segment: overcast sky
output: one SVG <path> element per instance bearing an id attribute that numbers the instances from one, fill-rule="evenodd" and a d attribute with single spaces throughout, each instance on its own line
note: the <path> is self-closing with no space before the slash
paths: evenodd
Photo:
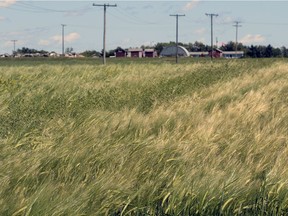
<path id="1" fill-rule="evenodd" d="M 117 7 L 107 7 L 107 49 L 113 49 L 119 46 L 123 48 L 136 47 L 143 45 L 152 45 L 158 42 L 164 42 L 175 41 L 176 19 L 169 14 L 185 14 L 185 17 L 179 17 L 179 41 L 186 43 L 200 41 L 206 44 L 210 44 L 210 18 L 204 13 L 214 13 L 220 15 L 214 18 L 214 44 L 218 39 L 218 45 L 231 41 L 235 41 L 236 29 L 233 25 L 235 21 L 239 21 L 241 26 L 238 33 L 238 40 L 247 45 L 266 45 L 270 44 L 275 47 L 288 46 L 288 1 L 228 1 L 202 0 L 182 1 L 178 0 L 172 1 L 125 1 L 121 0 L 115 1 L 71 1 L 66 0 L 60 1 L 36 1 L 0 0 L 0 53 L 11 53 L 13 49 L 13 40 L 17 40 L 15 49 L 24 47 L 54 51 L 61 53 L 62 29 L 61 24 L 65 24 L 65 47 L 73 47 L 74 51 L 79 52 L 87 50 L 101 50 L 103 37 L 103 7 L 93 7 L 93 3 L 101 4 L 106 3 L 117 4 Z"/>

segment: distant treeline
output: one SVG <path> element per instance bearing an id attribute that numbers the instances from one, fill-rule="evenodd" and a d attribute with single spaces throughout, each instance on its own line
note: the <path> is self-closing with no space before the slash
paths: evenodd
<path id="1" fill-rule="evenodd" d="M 280 48 L 276 48 L 269 44 L 268 46 L 263 45 L 259 45 L 255 46 L 254 45 L 248 46 L 243 45 L 242 43 L 238 43 L 237 46 L 237 51 L 244 51 L 245 58 L 246 57 L 257 58 L 261 58 L 282 57 L 288 57 L 288 49 L 284 45 Z M 183 43 L 179 43 L 179 45 L 185 47 L 188 51 L 192 52 L 196 52 L 198 51 L 205 52 L 211 50 L 211 46 L 205 44 L 201 42 L 197 42 L 193 43 L 189 43 L 187 44 Z M 236 43 L 231 41 L 226 44 L 221 44 L 221 46 L 217 47 L 215 45 L 214 49 L 217 48 L 223 51 L 235 51 L 236 49 Z M 175 42 L 170 42 L 168 43 L 158 43 L 155 45 L 155 49 L 156 49 L 158 53 L 160 53 L 164 47 L 168 46 L 175 45 Z M 142 48 L 148 48 L 150 47 L 142 46 Z"/>
<path id="2" fill-rule="evenodd" d="M 278 48 L 274 47 L 270 44 L 266 46 L 264 45 L 256 45 L 246 46 L 241 43 L 237 43 L 237 51 L 244 51 L 244 56 L 249 58 L 261 58 L 284 57 L 288 57 L 288 49 L 284 46 Z M 190 52 L 206 52 L 211 50 L 211 46 L 205 44 L 197 41 L 193 43 L 179 43 L 179 45 L 184 47 Z M 157 52 L 159 56 L 164 47 L 171 46 L 175 45 L 175 42 L 160 42 L 152 46 L 145 46 L 143 45 L 140 47 L 144 49 L 149 48 L 154 48 Z M 221 46 L 215 46 L 214 49 L 218 48 L 223 51 L 236 51 L 236 43 L 231 41 L 226 44 L 221 44 Z M 103 50 L 99 52 L 95 50 L 86 50 L 85 52 L 79 53 L 86 57 L 101 56 L 103 55 Z M 18 49 L 17 52 L 22 54 L 31 53 L 48 53 L 48 51 L 31 49 L 24 47 L 22 49 Z M 107 57 L 114 56 L 115 50 L 122 49 L 121 47 L 118 47 L 109 51 L 105 53 Z M 65 53 L 73 52 L 73 48 L 68 47 L 70 48 L 66 48 Z"/>

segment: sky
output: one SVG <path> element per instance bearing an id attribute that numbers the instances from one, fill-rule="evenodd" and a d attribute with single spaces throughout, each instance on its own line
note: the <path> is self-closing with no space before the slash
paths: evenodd
<path id="1" fill-rule="evenodd" d="M 123 48 L 135 48 L 144 45 L 151 46 L 159 42 L 176 41 L 176 18 L 169 15 L 180 14 L 185 16 L 179 17 L 179 42 L 187 43 L 202 42 L 209 45 L 211 40 L 211 23 L 210 17 L 204 14 L 219 14 L 213 18 L 213 42 L 219 46 L 228 42 L 236 40 L 236 27 L 233 26 L 237 20 L 241 25 L 238 29 L 238 41 L 246 45 L 266 45 L 270 44 L 274 47 L 288 46 L 288 0 L 276 1 L 244 1 L 226 0 L 222 1 L 210 0 L 197 0 L 183 1 L 179 0 L 169 1 L 162 0 L 158 1 L 146 1 L 142 0 L 130 1 L 119 0 L 115 1 L 92 1 L 84 0 L 80 1 L 72 0 L 53 1 L 47 0 L 0 0 L 0 53 L 12 53 L 14 46 L 12 40 L 16 40 L 15 45 L 16 49 L 25 47 L 62 53 L 62 24 L 64 24 L 65 48 L 72 47 L 75 52 L 82 52 L 86 50 L 95 50 L 100 51 L 103 47 L 103 7 L 93 6 L 93 3 L 100 4 L 117 4 L 117 7 L 107 7 L 107 17 L 106 50 L 114 49 L 119 46 Z"/>

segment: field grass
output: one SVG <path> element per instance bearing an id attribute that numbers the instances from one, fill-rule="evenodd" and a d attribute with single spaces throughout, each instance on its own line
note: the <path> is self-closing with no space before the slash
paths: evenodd
<path id="1" fill-rule="evenodd" d="M 288 63 L 284 60 L 221 60 L 212 62 L 208 60 L 181 60 L 181 64 L 176 65 L 171 60 L 135 61 L 111 60 L 107 66 L 102 66 L 99 60 L 64 60 L 1 60 L 0 75 L 0 215 L 30 215 L 214 215 L 288 215 Z"/>

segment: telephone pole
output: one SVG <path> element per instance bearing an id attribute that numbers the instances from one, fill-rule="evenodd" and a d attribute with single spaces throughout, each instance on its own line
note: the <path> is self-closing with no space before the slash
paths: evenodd
<path id="1" fill-rule="evenodd" d="M 103 38 L 103 63 L 105 66 L 106 62 L 106 13 L 107 7 L 117 7 L 117 5 L 116 4 L 112 5 L 108 4 L 95 4 L 94 2 L 93 6 L 99 6 L 104 8 L 104 23 Z"/>
<path id="2" fill-rule="evenodd" d="M 61 24 L 62 26 L 62 56 L 65 56 L 64 45 L 64 28 L 66 25 L 65 24 Z"/>
<path id="3" fill-rule="evenodd" d="M 15 55 L 16 49 L 15 50 L 17 40 L 11 40 L 13 43 L 13 55 Z"/>
<path id="4" fill-rule="evenodd" d="M 236 27 L 236 35 L 235 50 L 237 56 L 238 41 L 238 28 L 243 26 L 239 25 L 240 22 L 239 21 L 235 21 L 235 25 L 232 26 Z"/>
<path id="5" fill-rule="evenodd" d="M 217 14 L 211 14 L 213 13 L 209 14 L 207 13 L 204 15 L 209 16 L 210 16 L 211 20 L 211 59 L 213 59 L 213 19 L 214 15 L 216 17 L 219 15 Z"/>
<path id="6" fill-rule="evenodd" d="M 177 14 L 173 15 L 169 15 L 172 16 L 176 17 L 176 51 L 175 55 L 176 59 L 176 63 L 178 63 L 178 18 L 181 17 L 186 16 L 183 14 L 184 15 Z"/>

